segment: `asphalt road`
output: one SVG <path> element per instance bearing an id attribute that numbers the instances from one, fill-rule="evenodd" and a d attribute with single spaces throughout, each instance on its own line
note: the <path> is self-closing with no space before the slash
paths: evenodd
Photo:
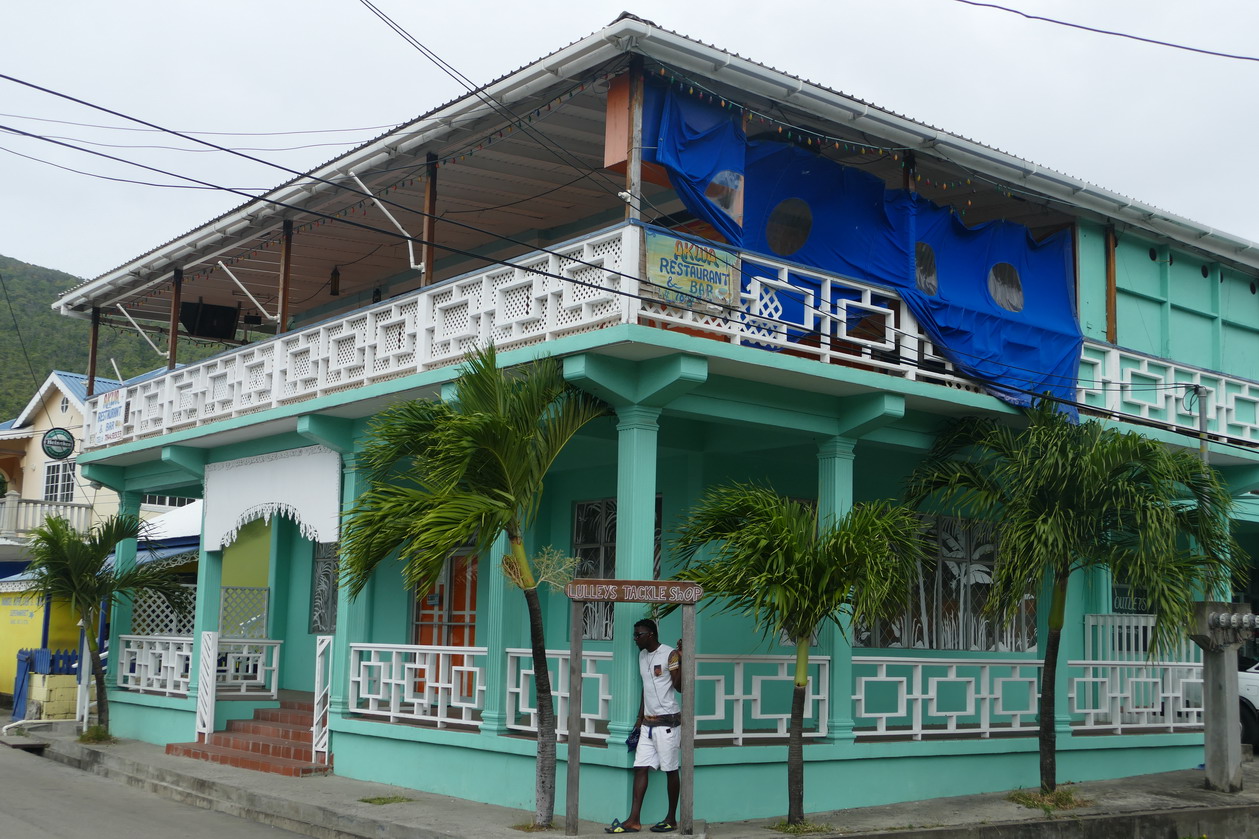
<path id="1" fill-rule="evenodd" d="M 299 834 L 186 805 L 179 804 L 123 784 L 14 749 L 0 746 L 0 839 L 192 839 L 285 839 Z"/>

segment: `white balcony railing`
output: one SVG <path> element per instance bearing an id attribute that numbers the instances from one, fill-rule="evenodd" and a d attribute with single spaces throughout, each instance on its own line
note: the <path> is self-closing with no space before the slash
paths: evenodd
<path id="1" fill-rule="evenodd" d="M 91 525 L 92 505 L 85 503 L 58 502 L 35 499 L 23 499 L 18 492 L 12 490 L 0 496 L 0 537 L 12 538 L 28 534 L 36 528 L 42 526 L 48 517 L 62 517 L 77 531 L 86 531 Z"/>
<path id="2" fill-rule="evenodd" d="M 1079 399 L 1090 407 L 1197 432 L 1199 427 L 1197 401 L 1193 394 L 1193 386 L 1200 386 L 1206 407 L 1208 433 L 1246 442 L 1259 442 L 1259 382 L 1232 376 L 1087 340 L 1083 348 L 1079 378 Z"/>
<path id="3" fill-rule="evenodd" d="M 486 689 L 484 661 L 486 648 L 473 647 L 364 644 L 351 644 L 348 708 L 352 713 L 385 719 L 391 722 L 408 721 L 432 724 L 440 729 L 453 725 L 479 727 Z"/>
<path id="4" fill-rule="evenodd" d="M 186 696 L 189 689 L 190 673 L 193 645 L 191 636 L 150 636 L 122 635 L 120 639 L 121 651 L 117 673 L 119 687 L 130 690 L 155 693 L 171 696 Z"/>
<path id="5" fill-rule="evenodd" d="M 88 412 L 85 446 L 131 440 L 292 403 L 457 362 L 473 347 L 493 343 L 502 348 L 535 343 L 627 319 L 634 297 L 621 294 L 624 242 L 631 228 L 622 226 L 553 250 L 521 257 L 511 266 L 490 269 L 407 294 L 348 315 L 247 346 L 97 398 Z M 97 430 L 95 410 L 101 399 L 122 401 L 122 427 Z"/>

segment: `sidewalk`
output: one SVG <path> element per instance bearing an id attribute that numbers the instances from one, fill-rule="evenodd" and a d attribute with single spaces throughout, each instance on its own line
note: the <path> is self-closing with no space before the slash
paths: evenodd
<path id="1" fill-rule="evenodd" d="M 323 839 L 522 839 L 518 827 L 530 823 L 532 813 L 334 776 L 295 779 L 166 755 L 158 746 L 127 740 L 103 747 L 78 744 L 69 725 L 31 729 L 31 735 L 50 741 L 46 756 L 197 806 L 213 809 Z M 810 814 L 810 821 L 829 824 L 831 830 L 811 836 L 894 837 L 898 839 L 1049 839 L 1112 839 L 1117 836 L 1227 839 L 1259 835 L 1259 762 L 1243 764 L 1244 791 L 1233 795 L 1204 790 L 1202 771 L 1191 770 L 1075 785 L 1076 795 L 1092 804 L 1051 817 L 1007 801 L 1004 792 Z M 708 824 L 697 822 L 697 834 L 720 839 L 771 839 L 784 835 L 767 829 L 774 819 Z M 603 824 L 581 822 L 580 836 L 603 836 Z M 559 812 L 553 836 L 564 836 L 563 813 Z M 371 804 L 362 799 L 402 798 L 395 803 Z"/>

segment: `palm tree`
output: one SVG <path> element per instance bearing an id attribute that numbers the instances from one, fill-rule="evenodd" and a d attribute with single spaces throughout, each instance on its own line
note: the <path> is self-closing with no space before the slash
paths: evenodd
<path id="1" fill-rule="evenodd" d="M 478 554 L 485 556 L 500 535 L 506 533 L 511 552 L 503 558 L 503 572 L 522 589 L 528 609 L 537 702 L 538 727 L 535 825 L 548 828 L 553 818 L 556 763 L 555 721 L 538 589 L 539 579 L 524 546 L 524 532 L 537 513 L 547 472 L 567 443 L 588 423 L 608 413 L 607 405 L 564 381 L 558 362 L 546 357 L 509 372 L 499 371 L 493 347 L 470 355 L 456 381 L 457 402 L 412 401 L 390 409 L 374 419 L 362 459 L 371 472 L 368 487 L 347 515 L 343 543 L 344 576 L 352 597 L 362 591 L 377 566 L 396 551 L 405 583 L 419 592 L 432 588 L 449 556 L 462 545 L 474 543 Z"/>
<path id="2" fill-rule="evenodd" d="M 109 728 L 109 710 L 104 671 L 96 633 L 102 613 L 122 601 L 149 595 L 158 596 L 179 613 L 186 613 L 191 606 L 192 592 L 182 584 L 173 569 L 152 563 L 140 563 L 121 571 L 108 560 L 120 541 L 138 538 L 142 524 L 136 516 L 120 515 L 105 519 L 86 533 L 77 532 L 63 517 L 48 517 L 43 525 L 33 531 L 30 546 L 33 559 L 27 569 L 31 579 L 30 588 L 51 602 L 65 602 L 81 621 L 87 644 L 97 695 L 98 723 L 107 732 Z"/>
<path id="3" fill-rule="evenodd" d="M 762 485 L 738 483 L 709 489 L 681 525 L 674 547 L 686 565 L 677 578 L 700 583 L 707 594 L 719 596 L 719 610 L 749 615 L 768 637 L 784 634 L 796 644 L 796 657 L 788 749 L 788 823 L 794 825 L 804 822 L 803 718 L 808 678 L 808 654 L 814 632 L 826 619 L 839 623 L 841 613 L 850 615 L 855 623 L 865 624 L 903 611 L 910 584 L 928 558 L 921 520 L 910 509 L 883 502 L 856 505 L 840 519 L 820 521 L 813 505 L 784 497 Z M 697 561 L 699 550 L 710 544 L 716 549 Z"/>
<path id="4" fill-rule="evenodd" d="M 1156 618 L 1151 651 L 1166 648 L 1189 627 L 1195 598 L 1246 578 L 1246 559 L 1230 532 L 1231 498 L 1213 470 L 1187 450 L 1174 450 L 1136 433 L 1107 428 L 1095 420 L 1078 423 L 1043 400 L 1030 410 L 1030 424 L 1020 431 L 987 419 L 965 418 L 946 431 L 910 479 L 907 496 L 915 506 L 930 502 L 974 517 L 1000 523 L 1000 551 L 986 608 L 991 616 L 1009 623 L 1029 593 L 1051 590 L 1039 705 L 1040 783 L 1044 793 L 1056 789 L 1055 680 L 1066 605 L 1068 578 L 1077 570 L 1104 566 L 1116 578 L 1145 591 Z"/>

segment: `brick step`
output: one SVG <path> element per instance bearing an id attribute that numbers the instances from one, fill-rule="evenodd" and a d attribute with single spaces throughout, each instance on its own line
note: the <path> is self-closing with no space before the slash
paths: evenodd
<path id="1" fill-rule="evenodd" d="M 166 750 L 167 754 L 203 760 L 213 763 L 292 777 L 303 777 L 329 773 L 329 767 L 302 761 L 263 756 L 252 752 L 238 750 L 218 745 L 194 743 L 176 743 L 167 745 Z"/>
<path id="2" fill-rule="evenodd" d="M 309 742 L 311 737 L 311 723 L 304 724 L 254 720 L 253 719 L 229 720 L 226 727 L 227 732 L 303 742 Z"/>
<path id="3" fill-rule="evenodd" d="M 304 711 L 313 715 L 315 704 L 313 700 L 281 699 L 279 708 L 289 710 L 299 710 Z"/>
<path id="4" fill-rule="evenodd" d="M 300 709 L 276 708 L 264 708 L 255 710 L 254 719 L 258 721 L 288 723 L 302 725 L 308 728 L 313 724 L 313 712 Z"/>
<path id="5" fill-rule="evenodd" d="M 314 763 L 314 754 L 309 738 L 304 742 L 278 738 L 273 738 L 228 731 L 220 731 L 210 735 L 209 744 L 223 747 L 242 752 L 247 752 L 264 757 L 272 757 L 309 763 Z"/>

